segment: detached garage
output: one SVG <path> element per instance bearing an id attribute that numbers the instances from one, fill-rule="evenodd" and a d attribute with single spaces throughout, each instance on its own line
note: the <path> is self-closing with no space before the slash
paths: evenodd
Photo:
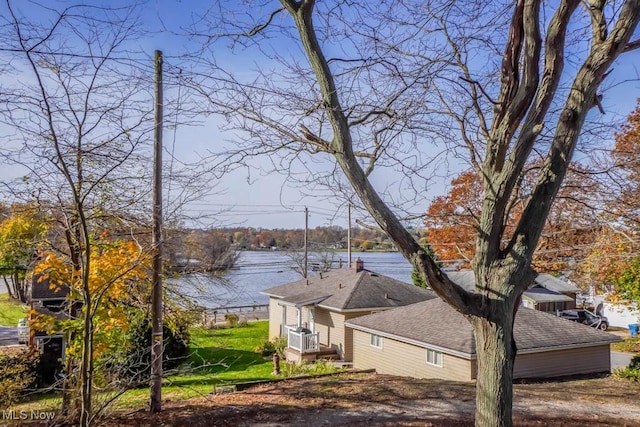
<path id="1" fill-rule="evenodd" d="M 438 298 L 350 320 L 345 325 L 354 330 L 353 363 L 356 369 L 376 369 L 377 373 L 424 378 L 436 378 L 463 381 L 476 380 L 476 361 L 475 342 L 470 324 L 462 315 Z M 526 308 L 521 306 L 515 319 L 514 334 L 518 350 L 514 368 L 514 378 L 537 378 L 606 372 L 610 371 L 610 344 L 622 340 L 617 336 L 549 314 Z"/>

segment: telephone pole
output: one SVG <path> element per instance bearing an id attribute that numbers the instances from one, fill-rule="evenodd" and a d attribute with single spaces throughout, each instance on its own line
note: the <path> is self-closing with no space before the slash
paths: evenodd
<path id="1" fill-rule="evenodd" d="M 162 267 L 163 244 L 162 231 L 162 144 L 163 110 L 162 67 L 163 60 L 162 52 L 156 49 L 155 54 L 155 76 L 156 80 L 155 93 L 155 114 L 154 147 L 153 201 L 153 246 L 152 301 L 151 313 L 152 319 L 151 366 L 150 409 L 152 413 L 160 412 L 162 408 L 161 401 L 163 345 L 163 300 Z"/>
<path id="2" fill-rule="evenodd" d="M 347 242 L 348 268 L 351 269 L 352 265 L 351 241 L 351 203 L 349 203 L 347 213 L 348 211 L 348 217 L 347 238 Z"/>
<path id="3" fill-rule="evenodd" d="M 304 242 L 304 264 L 303 268 L 304 278 L 308 278 L 308 209 L 309 208 L 305 207 L 305 219 Z"/>

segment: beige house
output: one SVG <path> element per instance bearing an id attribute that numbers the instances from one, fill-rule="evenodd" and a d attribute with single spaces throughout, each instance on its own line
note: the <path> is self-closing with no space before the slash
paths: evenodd
<path id="1" fill-rule="evenodd" d="M 435 378 L 464 381 L 476 380 L 476 361 L 475 342 L 470 324 L 461 314 L 439 299 L 431 300 L 384 312 L 349 320 L 345 325 L 353 331 L 353 366 L 360 369 L 376 369 L 377 373 L 424 378 Z M 518 350 L 514 368 L 514 378 L 537 378 L 606 372 L 610 372 L 610 344 L 621 340 L 617 336 L 543 312 L 521 307 L 515 317 L 514 334 Z"/>
<path id="2" fill-rule="evenodd" d="M 316 276 L 268 289 L 261 293 L 269 296 L 269 338 L 288 337 L 288 347 L 285 352 L 289 361 L 313 360 L 322 357 L 338 359 L 349 363 L 353 358 L 353 329 L 345 327 L 345 322 L 363 316 L 434 298 L 435 294 L 430 291 L 366 270 L 362 261 L 357 259 L 352 269 L 333 270 Z"/>

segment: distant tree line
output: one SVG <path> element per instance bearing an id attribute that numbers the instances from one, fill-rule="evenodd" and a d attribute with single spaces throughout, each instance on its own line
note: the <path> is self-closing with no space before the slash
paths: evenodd
<path id="1" fill-rule="evenodd" d="M 199 261 L 215 270 L 219 267 L 224 267 L 224 261 L 230 258 L 224 254 L 242 250 L 275 250 L 294 251 L 304 248 L 304 229 L 271 229 L 247 227 L 234 227 L 232 228 L 200 229 L 174 228 L 167 231 L 167 249 L 169 265 L 177 265 L 187 262 Z M 322 226 L 308 230 L 308 245 L 311 250 L 319 250 L 331 249 L 338 250 L 347 250 L 347 228 L 336 226 Z M 353 250 L 366 251 L 374 250 L 385 251 L 394 251 L 396 248 L 386 234 L 377 230 L 356 226 L 351 229 L 351 246 Z M 422 238 L 424 233 L 414 229 L 417 239 Z"/>

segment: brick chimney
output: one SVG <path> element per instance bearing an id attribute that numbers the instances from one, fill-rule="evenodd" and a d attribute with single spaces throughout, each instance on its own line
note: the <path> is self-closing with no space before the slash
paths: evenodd
<path id="1" fill-rule="evenodd" d="M 364 263 L 361 258 L 358 257 L 355 261 L 353 265 L 354 265 L 355 272 L 359 272 L 363 270 L 364 268 Z"/>

